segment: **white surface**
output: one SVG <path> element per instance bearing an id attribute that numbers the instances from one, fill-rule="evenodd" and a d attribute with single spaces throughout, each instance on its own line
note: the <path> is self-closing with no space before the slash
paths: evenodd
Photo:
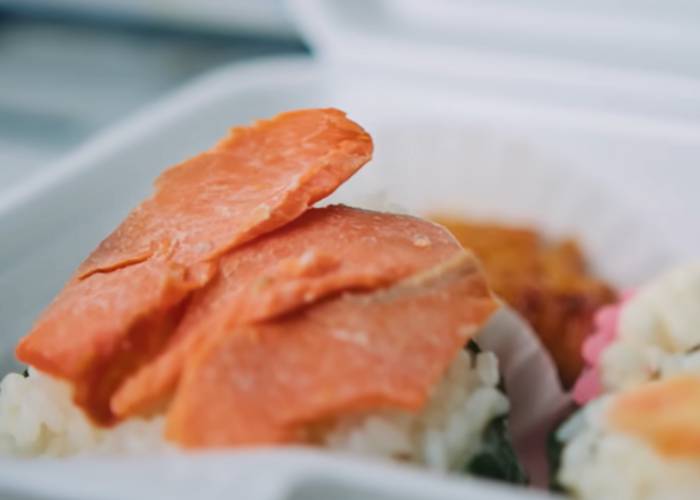
<path id="1" fill-rule="evenodd" d="M 6 490 L 0 490 L 3 500 L 39 500 L 34 495 L 55 500 L 122 500 L 126 498 L 137 500 L 235 500 L 468 500 L 547 500 L 550 496 L 457 477 L 447 477 L 401 466 L 328 455 L 301 448 L 272 451 L 264 450 L 219 454 L 202 454 L 195 457 L 176 456 L 154 459 L 133 459 L 129 461 L 99 461 L 89 460 L 39 461 L 30 465 L 0 459 L 0 483 Z M 10 497 L 12 490 L 23 492 Z"/>
<path id="2" fill-rule="evenodd" d="M 595 108 L 700 122 L 700 23 L 698 17 L 681 12 L 671 19 L 683 18 L 683 24 L 662 23 L 664 12 L 676 12 L 659 1 L 655 8 L 661 13 L 654 18 L 648 5 L 640 27 L 636 21 L 640 9 L 630 6 L 606 9 L 601 6 L 546 6 L 546 0 L 522 2 L 507 0 L 478 1 L 456 0 L 354 0 L 291 0 L 294 19 L 317 55 L 341 74 L 383 73 L 400 79 L 427 80 L 435 83 L 472 88 L 483 94 L 508 95 L 550 104 L 560 103 L 585 109 Z M 658 25 L 672 44 L 658 40 L 653 27 Z M 609 35 L 601 36 L 601 22 Z M 618 10 L 614 16 L 606 14 L 606 10 Z M 700 10 L 685 6 L 697 14 Z M 576 30 L 566 24 L 576 24 Z"/>
<path id="3" fill-rule="evenodd" d="M 335 105 L 346 110 L 375 136 L 376 159 L 339 191 L 335 199 L 355 200 L 377 191 L 415 212 L 451 209 L 463 214 L 531 221 L 553 234 L 573 233 L 580 238 L 599 269 L 621 285 L 639 283 L 673 261 L 697 252 L 698 235 L 693 231 L 698 206 L 693 194 L 698 178 L 696 160 L 700 155 L 700 130 L 687 124 L 556 107 L 420 84 L 402 85 L 366 74 L 340 81 L 327 79 L 310 60 L 300 59 L 251 64 L 222 69 L 102 134 L 73 155 L 10 189 L 0 201 L 0 324 L 3 371 L 11 358 L 13 345 L 87 252 L 150 190 L 151 181 L 163 168 L 214 143 L 228 127 L 297 107 Z M 211 499 L 245 488 L 245 498 L 323 499 L 338 491 L 338 498 L 379 498 L 383 500 L 429 498 L 509 498 L 513 495 L 480 491 L 474 482 L 442 479 L 389 466 L 330 460 L 316 454 L 264 453 L 230 454 L 221 462 L 189 461 L 184 458 L 111 464 L 70 462 L 0 462 L 0 487 L 79 498 L 119 498 L 132 491 L 140 491 L 144 498 L 184 498 L 205 484 Z M 209 477 L 206 483 L 194 483 L 192 477 Z"/>
<path id="4" fill-rule="evenodd" d="M 548 0 L 433 0 L 429 2 L 421 0 L 384 0 L 391 15 L 417 31 L 428 33 L 438 39 L 458 41 L 483 48 L 557 59 L 566 59 L 625 69 L 683 75 L 696 78 L 700 76 L 700 64 L 694 55 L 700 48 L 700 4 L 691 0 L 667 0 L 663 2 L 639 0 L 619 0 L 612 2 L 578 0 L 563 2 Z"/>

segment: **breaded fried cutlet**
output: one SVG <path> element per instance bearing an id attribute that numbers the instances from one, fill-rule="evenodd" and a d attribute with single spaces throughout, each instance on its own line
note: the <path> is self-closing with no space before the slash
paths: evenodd
<path id="1" fill-rule="evenodd" d="M 492 288 L 529 322 L 553 357 L 565 387 L 571 387 L 584 366 L 581 350 L 583 341 L 592 331 L 593 315 L 598 308 L 615 300 L 617 295 L 611 286 L 591 274 L 578 244 L 570 239 L 554 242 L 547 241 L 537 232 L 529 228 L 477 222 L 451 217 L 437 216 L 432 219 L 448 228 L 463 246 L 472 250 L 482 261 Z"/>

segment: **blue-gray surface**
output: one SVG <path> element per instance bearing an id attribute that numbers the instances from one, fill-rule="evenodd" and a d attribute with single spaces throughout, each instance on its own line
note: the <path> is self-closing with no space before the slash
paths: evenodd
<path id="1" fill-rule="evenodd" d="M 68 17 L 54 13 L 0 9 L 0 195 L 37 170 L 49 167 L 53 161 L 97 131 L 201 73 L 221 64 L 265 55 L 303 53 L 306 49 L 299 41 L 282 38 L 275 39 L 219 32 L 186 31 L 125 19 L 119 20 L 94 17 Z"/>

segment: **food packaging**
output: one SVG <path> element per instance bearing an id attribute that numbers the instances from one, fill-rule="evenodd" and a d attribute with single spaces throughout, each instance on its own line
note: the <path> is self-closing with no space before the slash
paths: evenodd
<path id="1" fill-rule="evenodd" d="M 14 345 L 84 256 L 149 191 L 151 181 L 164 167 L 213 143 L 228 126 L 296 107 L 334 105 L 345 109 L 374 135 L 377 158 L 328 200 L 363 205 L 374 195 L 417 215 L 446 210 L 459 215 L 533 224 L 554 236 L 572 235 L 579 238 L 596 269 L 621 287 L 638 282 L 679 256 L 673 246 L 621 190 L 584 173 L 607 165 L 574 166 L 581 160 L 577 147 L 584 148 L 596 123 L 587 130 L 569 111 L 541 120 L 543 110 L 534 109 L 526 121 L 513 119 L 523 108 L 509 107 L 510 115 L 490 101 L 452 95 L 450 111 L 441 106 L 442 95 L 413 108 L 408 94 L 402 97 L 402 114 L 395 114 L 396 101 L 382 105 L 357 95 L 357 88 L 332 86 L 314 62 L 296 59 L 272 61 L 227 68 L 212 74 L 101 135 L 49 169 L 48 175 L 31 177 L 0 201 L 0 264 L 0 343 L 3 372 L 11 370 Z M 340 498 L 482 498 L 485 494 L 495 499 L 545 497 L 543 493 L 454 476 L 446 477 L 409 467 L 336 456 L 304 449 L 262 449 L 196 456 L 143 457 L 129 460 L 83 458 L 25 461 L 0 458 L 0 492 L 9 497 L 11 493 L 77 498 L 187 498 L 192 491 L 205 491 L 209 498 L 221 498 L 233 489 L 248 499 L 324 498 L 331 494 Z M 538 367 L 528 377 L 541 380 L 541 349 L 510 349 L 524 357 L 507 364 L 525 371 Z M 545 147 L 552 129 L 567 135 L 572 150 Z M 560 410 L 547 399 L 552 392 L 535 390 L 534 409 Z M 634 136 L 634 127 L 617 136 L 620 145 Z M 526 418 L 521 424 L 528 435 L 535 432 Z M 392 89 L 375 87 L 374 98 Z M 642 134 L 647 148 L 655 142 Z M 507 127 L 497 128 L 499 121 L 509 122 Z M 662 137 L 657 147 L 669 147 Z"/>
<path id="2" fill-rule="evenodd" d="M 379 203 L 422 216 L 438 212 L 505 222 L 530 224 L 552 237 L 573 236 L 579 240 L 595 271 L 621 289 L 639 283 L 700 249 L 700 235 L 690 229 L 700 208 L 692 192 L 699 180 L 696 162 L 700 154 L 700 126 L 681 111 L 700 102 L 691 87 L 667 86 L 668 102 L 646 102 L 642 83 L 631 81 L 632 95 L 609 106 L 621 90 L 561 85 L 544 70 L 526 85 L 507 76 L 506 67 L 479 66 L 478 59 L 465 74 L 432 73 L 430 68 L 417 68 L 407 79 L 396 64 L 380 72 L 378 64 L 359 64 L 357 54 L 369 53 L 371 46 L 346 24 L 345 40 L 331 39 L 318 16 L 340 3 L 323 2 L 325 10 L 304 17 L 304 30 L 317 29 L 310 38 L 327 44 L 316 46 L 316 58 L 281 58 L 226 67 L 205 76 L 102 133 L 65 158 L 11 188 L 0 201 L 0 373 L 22 368 L 14 362 L 14 345 L 88 252 L 150 191 L 151 182 L 162 169 L 213 144 L 228 127 L 295 108 L 332 105 L 345 110 L 375 137 L 376 158 L 327 201 L 374 207 Z M 546 492 L 427 472 L 417 468 L 329 454 L 298 447 L 120 459 L 78 457 L 62 460 L 0 460 L 0 496 L 4 498 L 143 499 L 236 498 L 275 500 L 379 498 L 383 500 L 550 498 Z M 508 332 L 505 342 L 495 334 L 483 335 L 484 347 L 500 351 L 507 384 L 514 396 L 512 427 L 518 444 L 541 433 L 566 404 L 566 395 L 545 388 L 552 387 L 551 369 L 533 337 L 516 317 L 505 315 L 494 328 Z M 411 62 L 411 51 L 395 48 L 396 61 Z M 375 56 L 391 53 L 390 46 L 378 44 Z M 453 52 L 445 50 L 439 58 L 447 67 Z M 531 412 L 521 412 L 523 402 L 531 404 Z"/>

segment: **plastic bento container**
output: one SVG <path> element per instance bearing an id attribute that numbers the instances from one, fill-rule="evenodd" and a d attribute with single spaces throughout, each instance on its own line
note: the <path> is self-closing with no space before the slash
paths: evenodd
<path id="1" fill-rule="evenodd" d="M 339 18 L 339 2 L 298 1 L 297 12 L 317 49 L 316 60 L 301 58 L 270 60 L 221 68 L 91 140 L 73 154 L 8 191 L 0 201 L 0 373 L 19 368 L 13 361 L 14 345 L 84 256 L 150 191 L 151 182 L 162 169 L 212 144 L 228 127 L 297 107 L 338 106 L 368 129 L 376 141 L 376 159 L 332 197 L 359 206 L 380 198 L 419 215 L 438 211 L 536 225 L 549 234 L 577 236 L 598 272 L 621 287 L 637 284 L 674 262 L 698 254 L 700 234 L 693 230 L 700 208 L 694 192 L 700 181 L 696 160 L 700 155 L 700 96 L 693 81 L 630 75 L 619 81 L 603 71 L 580 84 L 565 65 L 536 62 L 533 72 L 519 73 L 529 61 L 504 58 L 497 65 L 485 64 L 490 54 L 472 52 L 474 64 L 451 72 L 444 68 L 463 60 L 464 51 L 445 48 L 430 66 L 411 68 L 411 50 L 429 50 L 419 44 L 396 46 L 388 38 L 371 40 L 352 23 L 365 17 Z M 290 500 L 337 498 L 343 500 L 495 499 L 551 498 L 548 493 L 429 473 L 412 467 L 373 462 L 293 448 L 127 459 L 0 460 L 0 497 L 9 499 L 48 498 L 97 499 L 128 498 Z M 667 94 L 662 100 L 649 97 L 662 89 Z M 393 52 L 396 56 L 391 65 L 385 57 Z"/>
<path id="2" fill-rule="evenodd" d="M 309 59 L 283 59 L 225 68 L 204 78 L 101 135 L 41 175 L 29 179 L 0 201 L 0 328 L 3 372 L 12 366 L 13 345 L 87 252 L 149 191 L 151 181 L 164 167 L 212 143 L 227 127 L 294 107 L 339 105 L 371 131 L 377 145 L 376 159 L 336 194 L 334 199 L 359 203 L 375 194 L 417 213 L 443 208 L 468 215 L 532 222 L 552 234 L 575 234 L 603 274 L 622 286 L 640 281 L 693 250 L 675 232 L 689 231 L 696 212 L 680 213 L 665 225 L 647 216 L 648 206 L 636 203 L 633 191 L 592 173 L 620 168 L 607 146 L 639 153 L 628 160 L 660 174 L 668 171 L 665 153 L 677 155 L 679 170 L 692 164 L 693 156 L 681 153 L 700 152 L 700 142 L 693 128 L 661 122 L 643 124 L 602 113 L 586 113 L 469 95 L 435 95 L 418 88 L 373 84 L 372 100 L 352 81 L 341 87 Z M 83 459 L 23 461 L 0 459 L 0 492 L 7 497 L 12 493 L 59 498 L 190 498 L 194 490 L 200 498 L 224 498 L 232 491 L 246 499 L 356 498 L 407 499 L 545 498 L 546 494 L 455 477 L 447 478 L 408 467 L 327 456 L 322 453 L 294 450 L 238 451 L 217 456 L 149 458 L 123 460 Z"/>

